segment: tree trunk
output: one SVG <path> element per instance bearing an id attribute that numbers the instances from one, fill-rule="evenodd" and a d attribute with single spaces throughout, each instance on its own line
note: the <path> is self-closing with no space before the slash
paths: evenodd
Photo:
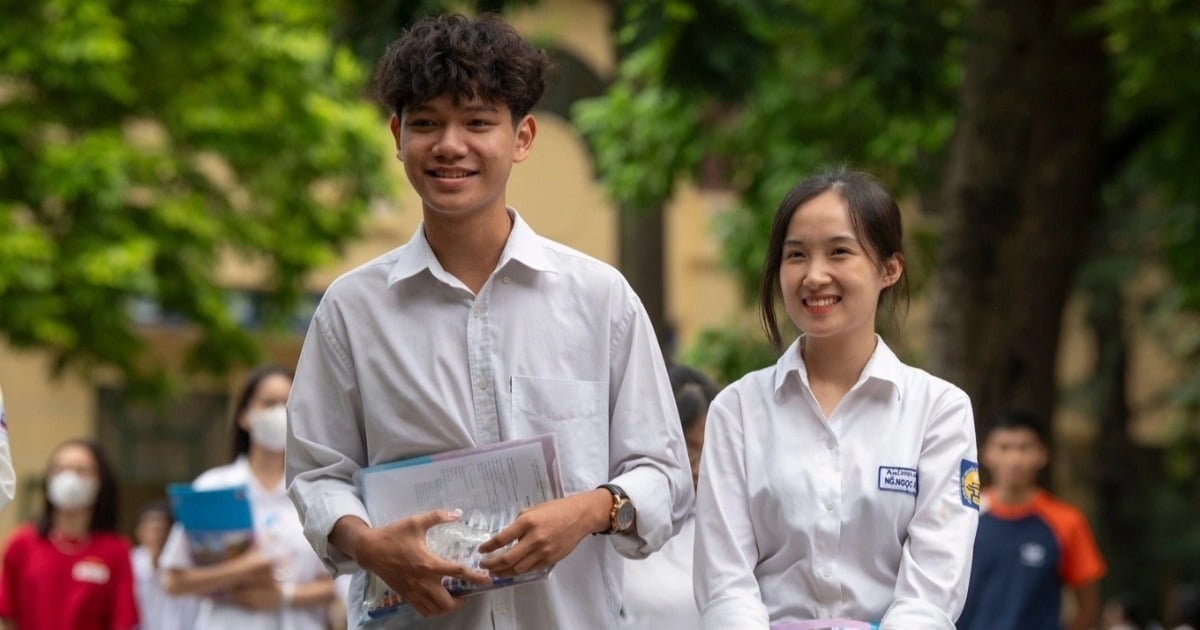
<path id="1" fill-rule="evenodd" d="M 1055 369 L 1062 313 L 1074 274 L 1087 250 L 1086 225 L 1097 217 L 1108 69 L 1100 32 L 1084 29 L 1083 18 L 1096 0 L 980 0 L 967 46 L 961 113 L 949 157 L 941 202 L 945 220 L 932 332 L 930 370 L 963 387 L 972 398 L 980 433 L 997 411 L 1017 406 L 1050 416 L 1055 402 Z"/>
<path id="2" fill-rule="evenodd" d="M 655 331 L 664 356 L 669 362 L 672 357 L 672 336 L 667 325 L 665 304 L 666 286 L 664 260 L 664 214 L 661 209 L 645 210 L 621 206 L 619 210 L 619 267 L 634 290 L 643 302 Z"/>

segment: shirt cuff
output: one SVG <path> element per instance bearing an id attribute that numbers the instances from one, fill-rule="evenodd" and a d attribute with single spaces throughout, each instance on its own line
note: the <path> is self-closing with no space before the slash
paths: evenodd
<path id="1" fill-rule="evenodd" d="M 329 542 L 329 536 L 337 522 L 342 518 L 348 516 L 357 517 L 370 526 L 371 521 L 362 503 L 353 493 L 347 492 L 325 494 L 318 500 L 308 504 L 304 514 L 304 533 L 318 556 L 333 576 L 352 573 L 359 568 L 357 563 L 349 556 Z"/>
<path id="2" fill-rule="evenodd" d="M 895 600 L 884 616 L 879 626 L 879 630 L 908 630 L 914 628 L 919 628 L 931 630 L 955 630 L 955 623 L 942 609 L 917 599 L 909 598 Z"/>
<path id="3" fill-rule="evenodd" d="M 614 547 L 620 555 L 634 559 L 644 558 L 660 548 L 676 531 L 673 526 L 672 509 L 664 476 L 660 471 L 648 466 L 641 466 L 633 469 L 610 481 L 624 490 L 636 511 L 636 531 L 611 536 Z"/>

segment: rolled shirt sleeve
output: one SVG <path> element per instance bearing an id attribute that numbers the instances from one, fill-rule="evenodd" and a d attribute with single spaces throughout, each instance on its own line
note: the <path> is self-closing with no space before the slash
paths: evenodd
<path id="1" fill-rule="evenodd" d="M 291 395 L 288 401 L 288 438 L 286 450 L 286 469 L 288 492 L 300 515 L 306 537 L 327 568 L 334 574 L 351 573 L 358 567 L 349 556 L 330 544 L 329 536 L 338 520 L 347 516 L 357 517 L 370 524 L 370 519 L 364 506 L 355 480 L 357 472 L 366 465 L 366 453 L 359 419 L 361 415 L 352 364 L 343 345 L 338 342 L 331 321 L 335 316 L 324 301 L 315 313 L 303 346 Z"/>
<path id="2" fill-rule="evenodd" d="M 637 519 L 636 533 L 612 537 L 613 546 L 621 555 L 632 558 L 642 558 L 657 550 L 678 532 L 694 503 L 694 490 L 680 421 L 663 359 L 650 321 L 640 301 L 628 286 L 621 280 L 625 300 L 617 300 L 619 310 L 615 317 L 610 359 L 610 465 L 613 483 L 623 489 L 636 509 Z"/>

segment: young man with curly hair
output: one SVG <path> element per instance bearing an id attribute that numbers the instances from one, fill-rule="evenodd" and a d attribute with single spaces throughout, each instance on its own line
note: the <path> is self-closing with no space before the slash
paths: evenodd
<path id="1" fill-rule="evenodd" d="M 615 628 L 621 599 L 621 555 L 640 558 L 656 550 L 679 529 L 694 500 L 688 461 L 665 365 L 643 306 L 620 274 L 610 266 L 537 235 L 505 199 L 510 169 L 530 155 L 538 127 L 530 112 L 542 95 L 547 58 L 497 17 L 447 16 L 420 21 L 393 43 L 377 67 L 378 96 L 391 110 L 390 128 L 406 175 L 422 202 L 423 223 L 407 244 L 342 276 L 330 286 L 316 312 L 304 344 L 289 405 L 288 480 L 311 542 L 329 566 L 344 572 L 360 567 L 381 577 L 434 628 Z M 440 510 L 391 523 L 371 523 L 353 480 L 363 467 L 399 459 L 552 432 L 556 435 L 566 497 L 531 507 L 480 549 L 485 552 L 516 544 L 484 563 L 491 576 L 506 577 L 554 566 L 550 579 L 458 600 L 441 585 L 445 575 L 486 583 L 487 577 L 436 558 L 424 546 L 425 531 L 454 517 Z"/>

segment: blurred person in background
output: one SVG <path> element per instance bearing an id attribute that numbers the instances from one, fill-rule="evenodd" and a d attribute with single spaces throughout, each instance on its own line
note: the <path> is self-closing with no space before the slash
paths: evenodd
<path id="1" fill-rule="evenodd" d="M 13 500 L 15 492 L 15 475 L 12 464 L 8 438 L 8 431 L 2 390 L 0 390 L 0 512 Z"/>
<path id="2" fill-rule="evenodd" d="M 1200 583 L 1187 583 L 1176 586 L 1172 589 L 1168 597 L 1166 620 L 1166 627 L 1172 630 L 1200 630 Z"/>
<path id="3" fill-rule="evenodd" d="M 679 532 L 657 552 L 643 559 L 625 559 L 624 593 L 621 614 L 621 628 L 648 630 L 692 630 L 700 627 L 700 616 L 695 604 L 693 584 L 693 552 L 695 533 L 694 513 L 689 513 Z M 669 368 L 668 372 L 682 426 L 694 484 L 698 477 L 708 407 L 717 393 L 715 386 L 704 374 L 686 366 L 676 365 Z"/>
<path id="4" fill-rule="evenodd" d="M 117 533 L 118 498 L 116 481 L 106 457 L 97 445 L 89 441 L 72 440 L 59 445 L 52 453 L 45 476 L 43 509 L 36 523 L 20 526 L 9 539 L 0 572 L 0 617 L 8 630 L 130 630 L 138 625 L 130 557 L 131 547 L 127 539 Z"/>
<path id="5" fill-rule="evenodd" d="M 984 493 L 967 602 L 958 623 L 959 630 L 1058 630 L 1062 614 L 1061 593 L 1065 586 L 1075 598 L 1075 615 L 1066 627 L 1075 630 L 1092 629 L 1099 620 L 1100 604 L 1099 580 L 1107 570 L 1085 518 L 1078 509 L 1055 498 L 1038 485 L 1037 477 L 1049 460 L 1045 423 L 1036 415 L 1021 411 L 1007 411 L 996 416 L 983 444 L 980 461 L 992 479 Z"/>
<path id="6" fill-rule="evenodd" d="M 141 630 L 189 630 L 193 629 L 198 601 L 191 596 L 172 596 L 165 591 L 162 583 L 163 575 L 159 564 L 160 556 L 173 523 L 170 510 L 166 501 L 158 500 L 146 504 L 141 511 L 135 532 L 135 541 L 138 546 L 133 549 L 131 560 L 133 569 Z"/>
<path id="7" fill-rule="evenodd" d="M 194 566 L 182 524 L 175 523 L 159 562 L 165 571 L 164 583 L 169 594 L 203 594 L 195 627 L 200 630 L 326 630 L 328 607 L 334 597 L 333 581 L 303 535 L 301 521 L 284 488 L 284 450 L 287 428 L 285 404 L 292 388 L 293 372 L 280 366 L 267 365 L 250 372 L 237 399 L 232 419 L 234 460 L 229 464 L 206 471 L 195 480 L 193 488 L 200 490 L 245 486 L 254 522 L 255 547 L 233 559 L 209 566 Z"/>
<path id="8" fill-rule="evenodd" d="M 1102 608 L 1100 630 L 1148 630 L 1161 627 L 1151 623 L 1148 618 L 1143 607 L 1139 603 L 1136 597 L 1128 593 L 1124 593 L 1111 598 Z"/>

